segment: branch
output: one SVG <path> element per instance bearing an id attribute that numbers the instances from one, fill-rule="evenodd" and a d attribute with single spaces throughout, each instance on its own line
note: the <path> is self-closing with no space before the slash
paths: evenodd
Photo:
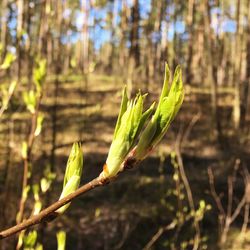
<path id="1" fill-rule="evenodd" d="M 7 229 L 0 232 L 0 240 L 11 236 L 17 233 L 34 225 L 39 224 L 43 222 L 49 222 L 55 219 L 60 214 L 55 211 L 57 210 L 61 207 L 70 202 L 74 199 L 83 194 L 95 188 L 100 186 L 104 186 L 115 179 L 115 177 L 111 178 L 105 178 L 101 175 L 91 181 L 86 184 L 85 184 L 72 193 L 57 201 L 45 209 L 40 212 L 39 214 L 31 216 L 30 218 L 12 227 Z M 117 174 L 119 175 L 126 170 L 131 169 L 138 165 L 141 162 L 136 160 L 133 156 L 134 155 L 129 155 L 121 165 L 121 171 Z"/>
<path id="2" fill-rule="evenodd" d="M 98 177 L 77 189 L 76 191 L 72 193 L 60 200 L 54 203 L 45 209 L 40 212 L 39 214 L 32 216 L 28 219 L 12 227 L 1 232 L 0 233 L 0 240 L 11 236 L 17 233 L 34 225 L 44 222 L 48 222 L 56 218 L 58 214 L 56 210 L 68 203 L 77 197 L 99 186 L 103 186 L 108 183 L 107 180 L 106 180 L 102 178 Z"/>

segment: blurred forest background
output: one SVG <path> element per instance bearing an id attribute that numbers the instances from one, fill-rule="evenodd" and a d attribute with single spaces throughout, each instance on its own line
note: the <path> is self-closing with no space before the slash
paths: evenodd
<path id="1" fill-rule="evenodd" d="M 136 170 L 128 171 L 107 187 L 94 190 L 74 201 L 67 213 L 51 223 L 40 225 L 19 235 L 19 244 L 17 236 L 0 241 L 0 249 L 57 249 L 57 234 L 61 229 L 61 242 L 66 234 L 66 249 L 229 249 L 233 250 L 250 249 L 249 211 L 250 199 L 250 88 L 250 0 L 244 0 L 85 0 L 0 0 L 0 79 L 1 102 L 0 113 L 0 228 L 4 229 L 21 221 L 57 200 L 61 191 L 65 167 L 72 143 L 79 140 L 83 142 L 84 159 L 83 184 L 97 176 L 101 171 L 107 155 L 119 109 L 122 88 L 126 84 L 131 95 L 139 89 L 149 93 L 147 101 L 157 100 L 163 82 L 164 64 L 167 60 L 172 72 L 179 63 L 182 67 L 185 90 L 185 99 L 182 107 L 165 138 L 153 153 Z"/>

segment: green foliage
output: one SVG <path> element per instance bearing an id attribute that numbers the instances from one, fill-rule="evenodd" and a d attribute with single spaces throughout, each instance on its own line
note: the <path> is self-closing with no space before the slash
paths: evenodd
<path id="1" fill-rule="evenodd" d="M 63 189 L 61 195 L 59 199 L 61 199 L 73 192 L 77 189 L 80 183 L 81 175 L 82 175 L 83 161 L 83 155 L 80 142 L 73 144 L 68 160 L 65 173 L 64 180 Z M 57 210 L 58 213 L 64 213 L 69 206 L 71 204 L 69 203 Z"/>
<path id="2" fill-rule="evenodd" d="M 66 232 L 64 231 L 59 231 L 57 234 L 57 246 L 58 244 L 57 250 L 65 250 L 66 246 Z"/>

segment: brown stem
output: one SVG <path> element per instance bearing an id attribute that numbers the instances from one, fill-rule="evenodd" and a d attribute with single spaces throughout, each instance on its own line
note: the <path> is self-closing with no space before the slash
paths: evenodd
<path id="1" fill-rule="evenodd" d="M 27 156 L 24 160 L 24 167 L 23 176 L 22 187 L 22 191 L 21 198 L 19 204 L 19 208 L 18 215 L 16 221 L 18 223 L 20 223 L 22 220 L 23 219 L 24 207 L 26 199 L 23 194 L 28 182 L 28 163 L 29 165 L 28 161 Z"/>
<path id="2" fill-rule="evenodd" d="M 40 104 L 42 96 L 41 93 L 38 98 L 38 100 L 35 111 L 32 115 L 31 122 L 31 129 L 28 137 L 27 148 L 27 156 L 23 159 L 24 163 L 24 168 L 22 186 L 22 195 L 19 203 L 19 207 L 18 216 L 16 221 L 19 223 L 23 220 L 24 208 L 26 200 L 26 199 L 23 195 L 24 190 L 26 187 L 28 183 L 28 171 L 31 153 L 32 148 L 35 137 L 35 132 L 37 125 L 37 119 L 39 111 Z"/>
<path id="3" fill-rule="evenodd" d="M 106 180 L 99 177 L 98 177 L 77 189 L 76 191 L 68 195 L 62 199 L 54 203 L 45 209 L 40 212 L 39 214 L 32 216 L 28 219 L 12 227 L 1 232 L 0 233 L 0 240 L 11 236 L 17 233 L 34 225 L 38 224 L 42 222 L 46 222 L 50 221 L 54 219 L 59 215 L 56 211 L 57 210 L 77 197 L 99 186 L 103 186 L 107 183 Z"/>

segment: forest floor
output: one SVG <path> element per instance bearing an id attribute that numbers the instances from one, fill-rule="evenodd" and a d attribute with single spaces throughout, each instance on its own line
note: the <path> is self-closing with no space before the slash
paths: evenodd
<path id="1" fill-rule="evenodd" d="M 242 146 L 234 135 L 230 123 L 222 124 L 226 129 L 227 136 L 222 147 L 215 142 L 215 137 L 212 132 L 212 123 L 209 91 L 201 91 L 197 88 L 191 88 L 187 86 L 184 104 L 165 137 L 156 149 L 138 168 L 125 173 L 112 183 L 104 187 L 94 190 L 75 200 L 68 211 L 54 222 L 47 224 L 38 239 L 44 241 L 44 249 L 56 249 L 56 232 L 62 228 L 67 232 L 67 249 L 141 249 L 148 243 L 161 227 L 168 225 L 175 217 L 177 202 L 173 191 L 176 189 L 173 179 L 174 169 L 171 163 L 170 155 L 175 149 L 175 143 L 179 133 L 186 131 L 193 118 L 197 116 L 197 122 L 192 126 L 187 139 L 181 146 L 181 151 L 185 169 L 197 208 L 200 200 L 205 200 L 206 204 L 211 204 L 212 209 L 206 213 L 201 223 L 201 233 L 204 238 L 204 245 L 208 244 L 208 249 L 216 249 L 215 245 L 218 235 L 218 212 L 210 192 L 207 169 L 212 168 L 216 178 L 216 187 L 219 193 L 227 193 L 227 177 L 235 166 L 236 159 L 240 159 L 243 165 L 249 166 L 250 161 L 249 146 L 249 138 L 244 139 L 247 143 Z M 102 170 L 112 138 L 114 128 L 119 109 L 123 84 L 120 78 L 92 74 L 89 78 L 88 83 L 73 79 L 59 80 L 56 90 L 54 82 L 47 81 L 41 107 L 45 115 L 44 125 L 42 134 L 36 140 L 33 151 L 33 183 L 38 182 L 46 166 L 50 164 L 57 177 L 53 184 L 49 197 L 43 200 L 48 204 L 58 199 L 61 191 L 65 167 L 72 143 L 81 140 L 84 153 L 84 166 L 82 184 L 99 175 Z M 30 116 L 23 107 L 16 107 L 14 102 L 15 113 L 4 115 L 0 133 L 1 145 L 0 152 L 1 156 L 0 165 L 0 197 L 3 201 L 0 207 L 4 208 L 5 226 L 13 225 L 20 192 L 22 173 L 22 163 L 20 153 L 21 143 L 27 136 Z M 153 249 L 170 249 L 171 239 L 181 242 L 190 239 L 192 232 L 187 230 L 191 226 L 188 222 L 176 236 L 172 230 L 164 232 L 155 243 Z M 222 120 L 230 121 L 231 113 L 231 101 L 232 96 L 230 90 L 221 90 L 221 96 L 220 103 Z M 161 88 L 161 83 L 153 85 L 149 92 L 147 105 L 158 98 Z M 241 198 L 244 187 L 241 180 L 239 176 L 235 186 L 236 200 Z M 229 235 L 229 246 L 230 246 L 230 235 L 235 236 L 241 227 L 240 223 L 233 225 Z M 6 154 L 10 155 L 4 143 L 10 139 L 11 157 L 6 161 Z M 30 201 L 27 206 L 31 209 L 33 200 L 30 194 Z M 249 249 L 249 243 L 240 249 Z M 11 123 L 3 123 L 10 117 Z M 7 131 L 11 136 L 7 138 Z M 51 156 L 53 149 L 55 154 Z M 224 249 L 234 249 L 230 247 Z"/>

